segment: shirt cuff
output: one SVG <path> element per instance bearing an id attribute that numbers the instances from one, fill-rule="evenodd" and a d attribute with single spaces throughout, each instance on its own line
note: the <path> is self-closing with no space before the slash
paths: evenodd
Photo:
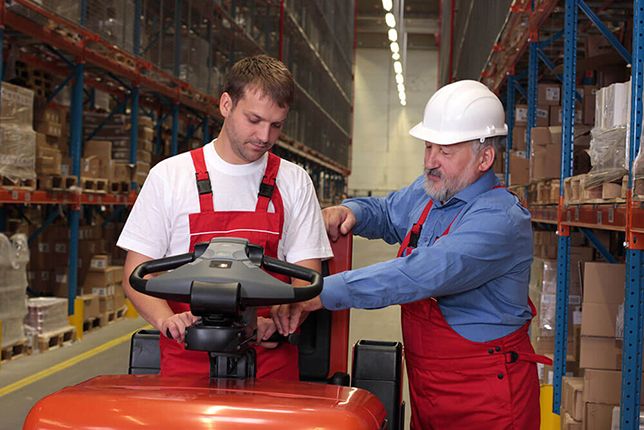
<path id="1" fill-rule="evenodd" d="M 351 302 L 343 275 L 342 273 L 339 274 L 332 275 L 324 278 L 324 284 L 322 293 L 320 294 L 320 298 L 324 307 L 330 310 L 339 310 L 351 308 Z"/>
<path id="2" fill-rule="evenodd" d="M 354 228 L 358 226 L 362 217 L 362 208 L 358 203 L 354 202 L 352 202 L 350 198 L 349 200 L 342 201 L 341 205 L 347 207 L 351 210 L 354 215 L 356 219 L 356 225 Z"/>

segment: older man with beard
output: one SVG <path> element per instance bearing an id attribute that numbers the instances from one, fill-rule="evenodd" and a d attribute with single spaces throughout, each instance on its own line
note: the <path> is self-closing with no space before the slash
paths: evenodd
<path id="1" fill-rule="evenodd" d="M 538 429 L 540 414 L 536 362 L 548 360 L 535 354 L 528 337 L 528 327 L 535 310 L 527 297 L 532 251 L 532 235 L 529 212 L 521 206 L 517 198 L 502 187 L 491 169 L 507 131 L 502 104 L 497 97 L 482 84 L 475 81 L 461 81 L 443 87 L 433 95 L 426 105 L 423 121 L 410 130 L 411 135 L 425 141 L 424 173 L 410 185 L 383 198 L 354 198 L 322 211 L 331 240 L 351 232 L 370 239 L 380 238 L 391 244 L 401 244 L 397 258 L 362 268 L 327 277 L 322 295 L 308 302 L 283 308 L 274 320 L 282 333 L 292 332 L 297 326 L 301 312 L 318 309 L 377 308 L 401 303 L 403 336 L 412 407 L 412 429 Z"/>

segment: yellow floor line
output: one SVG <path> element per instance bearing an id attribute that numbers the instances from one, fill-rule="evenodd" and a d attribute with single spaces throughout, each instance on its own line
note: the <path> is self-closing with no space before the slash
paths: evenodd
<path id="1" fill-rule="evenodd" d="M 146 325 L 120 337 L 116 338 L 67 360 L 8 385 L 4 387 L 0 388 L 0 397 L 4 396 L 10 393 L 72 366 L 76 364 L 130 340 L 133 333 L 143 329 L 152 329 L 152 325 Z"/>

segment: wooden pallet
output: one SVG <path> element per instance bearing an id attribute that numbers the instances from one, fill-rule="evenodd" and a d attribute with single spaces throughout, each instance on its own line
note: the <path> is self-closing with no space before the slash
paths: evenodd
<path id="1" fill-rule="evenodd" d="M 53 191 L 68 191 L 73 187 L 77 186 L 77 176 L 61 175 L 44 175 L 39 177 L 38 178 L 38 189 L 42 190 Z"/>
<path id="2" fill-rule="evenodd" d="M 620 182 L 608 182 L 590 187 L 587 182 L 588 176 L 584 174 L 566 178 L 564 185 L 564 204 L 610 204 L 623 203 L 625 194 L 624 182 L 623 178 Z"/>
<path id="3" fill-rule="evenodd" d="M 24 355 L 31 355 L 31 347 L 29 344 L 27 339 L 21 339 L 1 348 L 1 356 L 0 361 L 4 362 L 7 361 L 18 358 Z"/>
<path id="4" fill-rule="evenodd" d="M 531 205 L 555 205 L 559 203 L 560 179 L 544 179 L 530 184 L 528 188 L 529 201 Z"/>
<path id="5" fill-rule="evenodd" d="M 38 349 L 42 352 L 55 349 L 73 343 L 76 339 L 76 329 L 72 326 L 65 326 L 65 327 L 38 335 L 37 336 Z"/>
<path id="6" fill-rule="evenodd" d="M 110 192 L 113 193 L 120 194 L 126 194 L 130 192 L 131 188 L 130 182 L 118 181 L 120 182 L 110 182 Z"/>
<path id="7" fill-rule="evenodd" d="M 83 321 L 82 328 L 83 326 L 83 333 L 86 333 L 101 327 L 101 322 L 100 315 L 99 317 L 95 317 L 89 318 Z"/>
<path id="8" fill-rule="evenodd" d="M 107 193 L 108 189 L 108 180 L 104 178 L 93 178 L 81 177 L 81 188 L 83 192 L 99 194 L 103 194 Z"/>
<path id="9" fill-rule="evenodd" d="M 36 188 L 36 178 L 22 179 L 14 179 L 4 176 L 0 176 L 0 184 L 3 188 L 11 190 L 15 190 L 34 191 Z"/>

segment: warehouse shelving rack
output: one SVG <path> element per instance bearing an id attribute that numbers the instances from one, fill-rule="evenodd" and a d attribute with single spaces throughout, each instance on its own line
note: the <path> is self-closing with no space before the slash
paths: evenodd
<path id="1" fill-rule="evenodd" d="M 17 59 L 63 79 L 49 97 L 49 102 L 67 85 L 71 85 L 70 136 L 71 174 L 80 177 L 80 160 L 83 143 L 83 107 L 86 100 L 92 103 L 93 88 L 103 91 L 114 97 L 118 105 L 109 116 L 129 110 L 131 124 L 130 145 L 130 164 L 136 164 L 139 117 L 142 111 L 154 118 L 158 151 L 162 125 L 169 118 L 171 122 L 170 155 L 178 153 L 180 144 L 188 141 L 199 127 L 203 143 L 210 141 L 211 133 L 222 121 L 218 108 L 218 99 L 210 95 L 219 91 L 209 72 L 205 84 L 199 88 L 180 78 L 179 61 L 182 51 L 182 31 L 173 31 L 173 68 L 169 71 L 148 60 L 147 52 L 154 41 L 142 41 L 142 23 L 145 18 L 145 0 L 128 0 L 134 11 L 131 49 L 121 47 L 85 27 L 85 17 L 89 0 L 79 0 L 80 18 L 76 21 L 60 16 L 33 0 L 0 0 L 0 77 L 4 76 L 5 43 L 26 39 L 40 43 L 22 44 Z M 311 135 L 298 135 L 288 128 L 274 149 L 276 153 L 303 166 L 320 186 L 319 193 L 343 192 L 350 169 L 351 122 L 353 98 L 353 51 L 355 47 L 355 5 L 353 1 L 303 2 L 296 0 L 241 0 L 215 1 L 165 0 L 154 2 L 154 8 L 173 11 L 171 19 L 174 30 L 186 27 L 181 10 L 196 8 L 201 19 L 197 24 L 208 44 L 207 68 L 213 67 L 216 36 L 231 51 L 224 64 L 219 64 L 224 70 L 242 56 L 263 53 L 281 57 L 292 71 L 294 65 L 283 48 L 287 38 L 299 40 L 299 51 L 291 53 L 293 59 L 314 59 L 319 73 L 309 82 L 302 82 L 294 72 L 297 86 L 296 103 L 292 110 L 311 112 L 316 116 L 303 126 L 321 134 L 319 145 L 308 145 Z M 12 190 L 0 188 L 0 204 L 30 204 L 64 205 L 69 208 L 70 243 L 68 273 L 69 311 L 72 315 L 78 281 L 78 239 L 81 207 L 85 205 L 122 207 L 133 204 L 137 194 L 122 195 Z M 243 24 L 249 15 L 258 16 L 260 9 L 275 22 L 269 24 L 279 29 L 279 44 L 258 43 Z M 337 14 L 337 21 L 349 27 L 351 31 L 332 31 L 326 14 Z M 332 38 L 331 49 L 319 41 L 320 32 L 316 25 L 323 25 Z M 326 80 L 334 86 L 315 93 L 315 80 Z M 179 126 L 180 118 L 189 124 L 181 143 Z M 156 38 L 160 37 L 168 21 L 159 20 Z M 287 32 L 286 19 L 297 29 L 297 37 Z M 329 96 L 329 92 L 339 94 L 342 103 L 336 103 Z M 89 134 L 95 135 L 106 121 Z"/>
<path id="2" fill-rule="evenodd" d="M 542 61 L 555 77 L 559 77 L 563 84 L 562 154 L 560 181 L 572 175 L 573 162 L 574 106 L 576 97 L 577 47 L 579 19 L 579 11 L 583 12 L 613 46 L 621 58 L 631 65 L 632 78 L 628 186 L 625 204 L 595 205 L 564 205 L 564 186 L 560 187 L 559 204 L 555 206 L 531 207 L 532 222 L 556 225 L 558 237 L 556 323 L 553 412 L 560 413 L 562 380 L 566 367 L 568 293 L 569 289 L 570 235 L 571 228 L 577 227 L 587 235 L 607 261 L 614 262 L 614 258 L 594 240 L 591 229 L 625 232 L 626 266 L 624 333 L 620 419 L 621 429 L 639 428 L 644 314 L 644 256 L 644 210 L 641 203 L 633 198 L 633 164 L 639 152 L 642 127 L 642 96 L 644 65 L 644 0 L 633 0 L 633 52 L 628 52 L 601 21 L 584 0 L 545 1 L 516 0 L 511 5 L 504 28 L 492 49 L 488 61 L 481 74 L 481 80 L 498 93 L 505 84 L 508 126 L 513 127 L 515 95 L 520 92 L 529 104 L 528 132 L 535 123 L 536 89 L 538 77 L 538 59 Z M 560 66 L 556 67 L 543 50 L 543 46 L 551 46 L 551 53 L 563 54 L 563 77 Z M 611 2 L 594 2 L 604 9 L 624 7 Z M 510 130 L 507 151 L 513 147 Z M 508 179 L 509 164 L 506 160 L 506 184 Z M 527 92 L 520 83 L 527 79 Z M 527 69 L 527 73 L 516 74 L 516 70 Z"/>

